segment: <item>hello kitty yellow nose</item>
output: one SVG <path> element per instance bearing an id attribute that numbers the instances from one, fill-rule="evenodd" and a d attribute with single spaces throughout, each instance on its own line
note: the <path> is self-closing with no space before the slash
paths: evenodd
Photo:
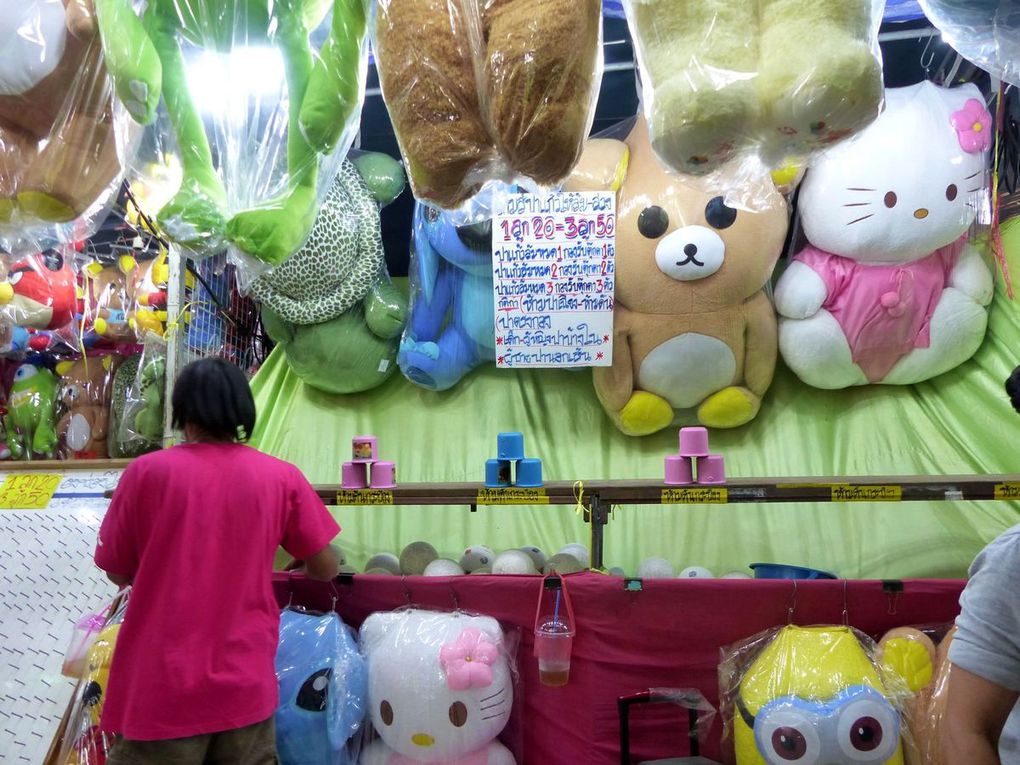
<path id="1" fill-rule="evenodd" d="M 431 735 L 424 733 L 417 733 L 411 736 L 412 741 L 416 746 L 427 747 L 432 746 L 435 741 Z"/>
<path id="2" fill-rule="evenodd" d="M 917 219 L 923 219 L 928 216 L 929 212 L 926 208 L 919 208 L 914 211 L 913 216 Z"/>

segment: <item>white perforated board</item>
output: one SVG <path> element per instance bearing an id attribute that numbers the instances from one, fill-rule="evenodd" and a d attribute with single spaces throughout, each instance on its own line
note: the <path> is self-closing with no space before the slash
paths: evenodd
<path id="1" fill-rule="evenodd" d="M 120 470 L 67 472 L 46 510 L 0 510 L 0 765 L 37 765 L 43 761 L 70 698 L 75 681 L 61 675 L 60 670 L 74 624 L 84 613 L 99 609 L 111 600 L 116 590 L 93 565 L 92 558 L 98 528 L 108 503 L 102 494 L 116 485 Z M 1 480 L 11 471 L 0 471 Z"/>

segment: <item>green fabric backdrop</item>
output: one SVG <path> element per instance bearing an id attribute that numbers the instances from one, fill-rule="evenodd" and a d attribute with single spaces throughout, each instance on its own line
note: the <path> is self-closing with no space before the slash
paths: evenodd
<path id="1" fill-rule="evenodd" d="M 517 429 L 525 434 L 527 455 L 543 458 L 546 480 L 661 477 L 664 454 L 676 450 L 676 430 L 637 440 L 619 434 L 604 415 L 593 392 L 590 371 L 504 371 L 484 367 L 444 394 L 424 391 L 397 375 L 378 389 L 361 395 L 331 396 L 304 386 L 277 350 L 252 382 L 260 412 L 253 445 L 298 465 L 314 483 L 338 483 L 341 462 L 349 458 L 352 435 L 377 434 L 381 458 L 396 460 L 399 481 L 482 481 L 485 460 L 494 455 L 496 432 Z M 832 392 L 808 388 L 781 365 L 758 419 L 740 430 L 712 433 L 712 449 L 724 455 L 730 476 L 933 474 L 1020 472 L 1015 445 L 1020 426 L 1001 385 L 1020 358 L 1020 315 L 999 284 L 984 345 L 972 361 L 935 380 L 905 389 L 879 386 Z M 703 565 L 720 575 L 761 560 L 820 567 L 851 578 L 961 577 L 982 545 L 1020 519 L 1015 502 L 741 505 L 698 507 L 620 506 L 606 530 L 606 565 L 633 571 L 644 556 L 663 556 L 678 566 Z M 398 552 L 408 542 L 423 538 L 454 559 L 468 544 L 487 544 L 497 550 L 535 543 L 551 554 L 568 541 L 587 541 L 589 532 L 571 507 L 480 507 L 475 514 L 461 507 L 334 509 L 344 529 L 339 541 L 356 567 L 378 550 Z M 1012 271 L 1020 285 L 1020 220 L 1003 232 Z"/>

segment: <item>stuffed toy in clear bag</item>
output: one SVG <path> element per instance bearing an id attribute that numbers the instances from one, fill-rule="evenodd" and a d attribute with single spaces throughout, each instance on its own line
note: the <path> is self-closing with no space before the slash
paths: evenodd
<path id="1" fill-rule="evenodd" d="M 281 614 L 279 644 L 276 657 L 276 672 L 279 684 L 279 705 L 275 717 L 278 755 L 281 765 L 354 765 L 358 758 L 356 734 L 360 731 L 366 716 L 367 678 L 365 663 L 352 633 L 335 612 L 320 615 L 286 608 Z"/>

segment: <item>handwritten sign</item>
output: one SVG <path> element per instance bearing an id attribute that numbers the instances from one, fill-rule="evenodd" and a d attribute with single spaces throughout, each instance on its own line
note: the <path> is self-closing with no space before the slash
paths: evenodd
<path id="1" fill-rule="evenodd" d="M 1013 483 L 1003 483 L 995 485 L 993 497 L 997 500 L 1020 500 L 1020 483 L 1011 482 Z"/>
<path id="2" fill-rule="evenodd" d="M 351 490 L 346 490 L 342 489 L 337 491 L 337 505 L 393 505 L 393 492 L 388 490 L 363 489 Z"/>
<path id="3" fill-rule="evenodd" d="M 495 344 L 498 368 L 610 366 L 612 362 L 613 318 L 615 280 L 615 194 L 611 192 L 555 192 L 543 195 L 529 194 L 511 195 L 505 211 L 494 218 L 492 235 L 495 314 Z"/>
<path id="4" fill-rule="evenodd" d="M 59 474 L 29 473 L 8 475 L 0 487 L 0 509 L 43 509 L 47 508 L 63 477 Z"/>
<path id="5" fill-rule="evenodd" d="M 549 504 L 549 498 L 544 488 L 529 488 L 513 487 L 511 488 L 488 488 L 479 490 L 476 499 L 476 504 L 483 505 L 512 505 Z"/>
<path id="6" fill-rule="evenodd" d="M 724 504 L 728 502 L 728 489 L 719 487 L 692 487 L 690 488 L 671 488 L 662 490 L 661 504 Z"/>
<path id="7" fill-rule="evenodd" d="M 867 485 L 833 484 L 831 488 L 831 499 L 835 502 L 851 502 L 902 501 L 902 487 L 898 485 Z"/>

